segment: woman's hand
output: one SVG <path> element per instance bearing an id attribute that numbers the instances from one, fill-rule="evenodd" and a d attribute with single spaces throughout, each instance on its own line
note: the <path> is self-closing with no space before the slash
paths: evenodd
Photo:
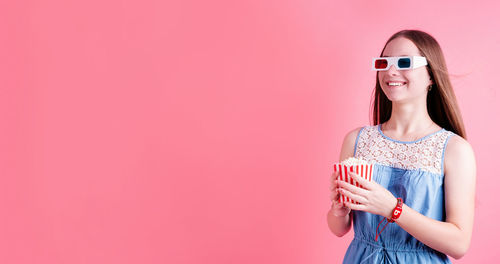
<path id="1" fill-rule="evenodd" d="M 332 173 L 331 186 L 330 185 L 331 194 L 331 198 L 330 196 L 332 203 L 331 210 L 334 216 L 340 217 L 344 217 L 350 213 L 351 209 L 342 204 L 339 200 L 340 195 L 339 190 L 337 183 L 337 179 L 339 175 L 339 171 Z"/>
<path id="2" fill-rule="evenodd" d="M 363 186 L 363 188 L 353 185 L 344 181 L 336 180 L 334 185 L 338 185 L 338 192 L 346 196 L 359 203 L 360 204 L 351 203 L 346 201 L 345 206 L 351 209 L 363 211 L 383 216 L 387 218 L 391 218 L 393 210 L 397 204 L 397 200 L 392 193 L 374 181 L 368 181 L 357 174 L 353 172 L 348 172 L 351 178 Z"/>

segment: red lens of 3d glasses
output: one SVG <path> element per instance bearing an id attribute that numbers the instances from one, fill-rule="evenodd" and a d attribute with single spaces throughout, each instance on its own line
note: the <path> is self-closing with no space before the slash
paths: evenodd
<path id="1" fill-rule="evenodd" d="M 387 67 L 388 63 L 388 61 L 384 59 L 379 59 L 375 61 L 375 68 L 378 69 L 385 69 Z"/>

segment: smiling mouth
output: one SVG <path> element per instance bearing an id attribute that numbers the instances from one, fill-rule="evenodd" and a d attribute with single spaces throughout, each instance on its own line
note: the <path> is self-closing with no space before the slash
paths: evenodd
<path id="1" fill-rule="evenodd" d="M 390 87 L 397 87 L 401 86 L 406 85 L 406 82 L 387 82 L 386 85 Z"/>

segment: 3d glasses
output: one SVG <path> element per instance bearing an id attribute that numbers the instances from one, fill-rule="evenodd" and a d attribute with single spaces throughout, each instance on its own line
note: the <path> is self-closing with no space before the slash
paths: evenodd
<path id="1" fill-rule="evenodd" d="M 406 70 L 418 68 L 427 65 L 427 61 L 425 57 L 419 56 L 403 56 L 399 57 L 385 57 L 373 58 L 372 70 L 379 71 L 384 71 L 389 69 L 391 65 L 394 65 L 397 70 Z"/>

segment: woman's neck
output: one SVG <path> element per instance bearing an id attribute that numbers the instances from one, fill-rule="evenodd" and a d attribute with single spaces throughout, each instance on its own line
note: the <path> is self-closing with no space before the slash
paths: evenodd
<path id="1" fill-rule="evenodd" d="M 431 130 L 436 130 L 439 126 L 433 122 L 428 113 L 426 104 L 401 104 L 393 103 L 392 107 L 392 111 L 390 119 L 383 125 L 383 130 L 390 131 L 397 135 L 402 135 L 427 133 Z"/>

